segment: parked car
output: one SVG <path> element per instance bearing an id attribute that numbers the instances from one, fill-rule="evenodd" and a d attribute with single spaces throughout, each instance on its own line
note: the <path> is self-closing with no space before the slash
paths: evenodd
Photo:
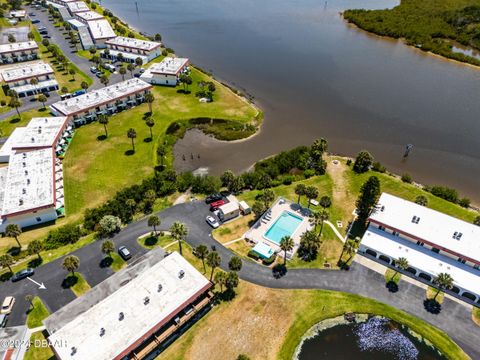
<path id="1" fill-rule="evenodd" d="M 72 93 L 72 97 L 74 97 L 82 95 L 86 93 L 86 92 L 83 88 L 82 90 L 78 90 Z"/>
<path id="2" fill-rule="evenodd" d="M 96 72 L 95 75 L 99 78 L 101 78 L 104 74 L 105 73 L 98 71 L 100 72 Z"/>
<path id="3" fill-rule="evenodd" d="M 8 318 L 8 314 L 0 314 L 0 328 L 2 328 L 6 327 L 6 325 Z"/>
<path id="4" fill-rule="evenodd" d="M 225 201 L 223 200 L 220 200 L 216 201 L 210 204 L 210 211 L 214 211 L 218 209 L 221 206 L 225 204 Z"/>
<path id="5" fill-rule="evenodd" d="M 72 94 L 68 93 L 66 94 L 62 94 L 61 96 L 61 100 L 63 100 L 68 99 L 72 97 Z"/>
<path id="6" fill-rule="evenodd" d="M 218 221 L 212 216 L 208 215 L 206 218 L 206 222 L 214 229 L 219 227 L 220 225 Z"/>
<path id="7" fill-rule="evenodd" d="M 11 296 L 7 296 L 4 300 L 2 304 L 2 307 L 0 311 L 0 314 L 10 314 L 14 305 L 15 301 L 15 298 Z"/>
<path id="8" fill-rule="evenodd" d="M 138 78 L 142 75 L 140 73 L 136 73 L 135 72 L 134 77 Z"/>
<path id="9" fill-rule="evenodd" d="M 125 260 L 127 260 L 131 258 L 132 256 L 131 252 L 128 250 L 126 246 L 120 246 L 118 250 L 119 255 Z"/>
<path id="10" fill-rule="evenodd" d="M 40 20 L 36 19 L 34 19 L 30 21 L 32 22 L 30 23 L 35 24 L 40 23 Z"/>
<path id="11" fill-rule="evenodd" d="M 90 71 L 93 73 L 95 73 L 99 70 L 97 68 L 92 66 L 91 68 L 90 66 Z"/>
<path id="12" fill-rule="evenodd" d="M 43 38 L 45 39 L 49 39 L 52 37 L 49 35 L 43 35 Z"/>
<path id="13" fill-rule="evenodd" d="M 140 68 L 139 71 L 140 74 L 143 74 L 146 70 L 144 68 Z"/>
<path id="14" fill-rule="evenodd" d="M 43 30 L 38 32 L 42 35 L 48 35 L 48 31 L 47 30 Z"/>
<path id="15" fill-rule="evenodd" d="M 222 195 L 217 193 L 218 194 L 214 194 L 207 196 L 207 198 L 205 200 L 206 203 L 209 204 L 216 201 L 222 200 Z"/>
<path id="16" fill-rule="evenodd" d="M 24 279 L 27 277 L 35 275 L 34 274 L 34 270 L 31 268 L 27 268 L 16 273 L 12 276 L 11 281 L 14 282 Z"/>
<path id="17" fill-rule="evenodd" d="M 38 27 L 38 31 L 42 31 L 46 30 L 46 27 L 42 26 L 40 27 Z"/>

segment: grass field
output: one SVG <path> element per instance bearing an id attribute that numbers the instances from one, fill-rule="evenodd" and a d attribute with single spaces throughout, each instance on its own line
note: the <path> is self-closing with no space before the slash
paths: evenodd
<path id="1" fill-rule="evenodd" d="M 443 291 L 437 292 L 439 291 L 435 288 L 429 286 L 426 291 L 426 297 L 427 299 L 431 299 L 435 298 L 436 301 L 441 304 L 442 303 L 443 303 L 444 296 L 444 292 Z M 438 292 L 438 296 L 437 294 Z M 436 299 L 435 297 L 436 295 Z"/>
<path id="2" fill-rule="evenodd" d="M 175 120 L 187 119 L 205 116 L 240 120 L 249 123 L 255 116 L 256 110 L 225 87 L 217 86 L 215 102 L 206 104 L 200 103 L 194 94 L 177 94 L 177 88 L 161 87 L 155 87 L 153 92 L 156 99 L 153 105 L 153 116 L 155 123 L 153 129 L 154 139 L 150 142 L 150 132 L 144 121 L 144 115 L 148 110 L 148 104 L 143 104 L 135 108 L 112 116 L 108 126 L 108 138 L 100 141 L 98 137 L 104 134 L 103 125 L 96 123 L 89 124 L 78 129 L 66 155 L 64 162 L 66 209 L 68 216 L 77 215 L 87 207 L 95 207 L 109 198 L 119 189 L 139 182 L 147 176 L 153 173 L 153 168 L 156 164 L 156 149 L 159 143 L 164 143 L 166 129 Z M 128 128 L 134 128 L 137 133 L 134 155 L 128 155 L 128 151 L 132 148 L 130 139 L 126 136 Z M 207 80 L 206 76 L 193 69 L 194 81 Z"/>
<path id="3" fill-rule="evenodd" d="M 43 325 L 42 321 L 48 317 L 50 315 L 49 312 L 39 297 L 35 297 L 33 300 L 33 310 L 31 307 L 30 309 L 27 316 L 27 325 L 30 329 L 42 326 Z"/>
<path id="4" fill-rule="evenodd" d="M 388 268 L 385 272 L 384 276 L 385 278 L 386 283 L 393 281 L 394 283 L 398 284 L 401 278 L 401 273 L 394 271 L 396 270 L 390 269 Z"/>
<path id="5" fill-rule="evenodd" d="M 25 354 L 24 360 L 54 360 L 56 359 L 51 349 L 46 340 L 44 332 L 37 332 L 32 334 L 30 340 L 32 344 Z"/>
<path id="6" fill-rule="evenodd" d="M 240 353 L 245 354 L 252 359 L 292 359 L 294 351 L 304 333 L 315 324 L 325 319 L 342 315 L 346 312 L 370 313 L 385 316 L 404 324 L 432 342 L 437 348 L 451 359 L 468 359 L 467 355 L 443 332 L 420 320 L 406 313 L 381 303 L 355 295 L 337 292 L 320 290 L 277 290 L 260 287 L 241 281 L 237 297 L 230 303 L 221 303 L 172 344 L 165 352 L 156 359 L 182 360 L 197 359 L 221 360 L 226 359 L 235 359 Z M 222 349 L 222 351 L 212 351 L 212 349 Z M 268 341 L 264 340 L 267 333 Z"/>
<path id="7" fill-rule="evenodd" d="M 0 131 L 1 137 L 6 137 L 10 135 L 16 127 L 21 127 L 26 126 L 30 120 L 34 117 L 50 116 L 48 110 L 40 109 L 39 110 L 35 109 L 36 110 L 25 111 L 27 112 L 21 112 L 20 118 L 16 112 L 14 115 L 0 122 Z"/>
<path id="8" fill-rule="evenodd" d="M 62 286 L 70 288 L 77 297 L 80 297 L 91 289 L 90 285 L 89 285 L 79 272 L 75 272 L 75 275 L 70 274 L 65 278 L 64 283 Z"/>

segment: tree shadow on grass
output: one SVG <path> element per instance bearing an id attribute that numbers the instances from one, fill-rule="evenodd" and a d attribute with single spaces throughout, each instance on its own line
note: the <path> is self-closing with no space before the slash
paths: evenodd
<path id="1" fill-rule="evenodd" d="M 187 95 L 191 93 L 191 91 L 190 90 L 178 89 L 177 92 L 179 94 L 183 94 Z"/>
<path id="2" fill-rule="evenodd" d="M 104 135 L 101 135 L 97 136 L 97 140 L 99 141 L 103 141 L 107 139 L 106 135 L 102 134 Z"/>
<path id="3" fill-rule="evenodd" d="M 14 124 L 20 122 L 21 119 L 18 117 L 16 117 L 12 119 L 8 122 L 11 124 Z"/>
<path id="4" fill-rule="evenodd" d="M 76 284 L 78 283 L 78 277 L 75 275 L 68 275 L 62 282 L 62 286 L 64 289 L 68 289 L 72 287 Z"/>
<path id="5" fill-rule="evenodd" d="M 11 248 L 7 250 L 7 253 L 12 256 L 16 256 L 20 254 L 21 250 L 21 248 L 17 246 L 15 246 L 11 247 Z"/>
<path id="6" fill-rule="evenodd" d="M 47 111 L 47 108 L 45 107 L 43 107 L 38 110 L 39 112 L 43 112 Z"/>
<path id="7" fill-rule="evenodd" d="M 135 151 L 131 149 L 124 152 L 126 153 L 123 153 L 127 156 L 129 156 L 134 155 Z"/>
<path id="8" fill-rule="evenodd" d="M 387 288 L 389 292 L 394 293 L 398 292 L 399 289 L 398 284 L 393 281 L 388 281 L 386 284 L 386 288 Z"/>
<path id="9" fill-rule="evenodd" d="M 423 303 L 426 311 L 433 314 L 439 314 L 441 311 L 441 304 L 435 300 L 433 299 L 425 299 Z"/>
<path id="10" fill-rule="evenodd" d="M 32 259 L 32 260 L 28 262 L 28 267 L 34 268 L 39 267 L 43 262 L 43 260 L 44 259 L 36 257 L 38 258 Z"/>
<path id="11" fill-rule="evenodd" d="M 99 264 L 101 268 L 106 268 L 110 267 L 113 263 L 113 258 L 110 256 L 108 256 L 104 258 L 100 261 L 100 264 Z"/>
<path id="12" fill-rule="evenodd" d="M 151 137 L 147 137 L 143 139 L 144 144 L 145 143 L 149 143 L 152 142 L 152 138 Z"/>
<path id="13" fill-rule="evenodd" d="M 157 244 L 158 242 L 158 237 L 154 236 L 150 236 L 145 239 L 145 245 L 148 246 L 153 246 Z"/>
<path id="14" fill-rule="evenodd" d="M 1 276 L 0 274 L 0 281 L 3 282 L 10 280 L 10 279 L 13 275 L 13 273 L 9 271 L 5 273 L 4 272 Z"/>
<path id="15" fill-rule="evenodd" d="M 288 270 L 287 271 L 287 267 L 283 264 L 276 264 L 272 269 L 272 273 L 274 277 L 274 278 L 278 279 L 286 275 Z"/>

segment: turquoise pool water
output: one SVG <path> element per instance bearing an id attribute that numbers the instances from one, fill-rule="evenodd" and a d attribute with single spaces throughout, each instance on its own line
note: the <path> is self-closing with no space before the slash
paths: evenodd
<path id="1" fill-rule="evenodd" d="M 269 240 L 279 245 L 281 239 L 285 236 L 291 236 L 296 230 L 302 221 L 303 219 L 300 217 L 292 214 L 287 211 L 283 211 L 283 212 L 276 220 L 270 228 L 266 231 L 264 236 Z"/>

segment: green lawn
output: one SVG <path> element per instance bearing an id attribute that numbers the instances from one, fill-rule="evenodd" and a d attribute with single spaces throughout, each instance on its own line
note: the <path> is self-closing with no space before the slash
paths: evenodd
<path id="1" fill-rule="evenodd" d="M 110 258 L 112 259 L 112 262 L 110 266 L 111 269 L 116 272 L 124 268 L 127 264 L 117 253 L 114 252 L 110 254 Z"/>
<path id="2" fill-rule="evenodd" d="M 30 120 L 34 117 L 51 116 L 48 110 L 39 109 L 41 110 L 33 110 L 22 112 L 20 118 L 17 113 L 16 114 L 0 122 L 0 130 L 1 136 L 5 137 L 11 134 L 15 128 L 19 127 L 26 126 Z M 11 109 L 14 110 L 16 109 Z"/>
<path id="3" fill-rule="evenodd" d="M 91 289 L 90 285 L 89 285 L 79 272 L 75 272 L 75 275 L 70 274 L 65 278 L 64 282 L 64 286 L 70 288 L 77 297 L 80 297 Z"/>
<path id="4" fill-rule="evenodd" d="M 193 93 L 188 95 L 177 93 L 178 88 L 162 87 L 155 87 L 153 91 L 155 98 L 153 116 L 156 123 L 153 129 L 154 137 L 153 141 L 149 142 L 150 134 L 149 129 L 145 124 L 143 118 L 148 109 L 148 104 L 143 104 L 135 108 L 112 116 L 108 127 L 109 137 L 103 141 L 96 138 L 104 134 L 103 125 L 96 123 L 89 124 L 78 129 L 65 157 L 64 162 L 66 205 L 67 216 L 79 214 L 87 207 L 95 207 L 108 199 L 119 189 L 137 183 L 153 173 L 153 168 L 156 164 L 156 149 L 158 144 L 165 142 L 165 132 L 168 126 L 175 120 L 187 119 L 205 116 L 229 119 L 237 119 L 246 123 L 251 121 L 256 116 L 256 109 L 238 97 L 225 87 L 218 85 L 214 102 L 207 104 L 200 103 Z M 128 128 L 134 128 L 137 133 L 134 155 L 129 155 L 128 151 L 132 149 L 131 142 L 126 136 Z M 195 70 L 193 74 L 195 81 L 206 80 L 206 76 Z M 169 158 L 171 163 L 171 152 Z"/>
<path id="5" fill-rule="evenodd" d="M 46 338 L 43 332 L 36 332 L 31 335 L 30 340 L 32 344 L 29 348 L 25 354 L 24 360 L 54 360 L 56 359 L 50 347 L 46 341 Z"/>
<path id="6" fill-rule="evenodd" d="M 49 312 L 39 297 L 35 297 L 33 300 L 33 310 L 30 306 L 30 310 L 28 311 L 27 320 L 27 325 L 30 329 L 42 326 L 43 325 L 42 321 L 48 317 L 50 315 Z"/>
<path id="7" fill-rule="evenodd" d="M 396 270 L 391 269 L 387 269 L 385 272 L 385 275 L 384 275 L 386 283 L 392 281 L 397 284 L 398 284 L 401 278 L 401 273 L 394 271 Z"/>

